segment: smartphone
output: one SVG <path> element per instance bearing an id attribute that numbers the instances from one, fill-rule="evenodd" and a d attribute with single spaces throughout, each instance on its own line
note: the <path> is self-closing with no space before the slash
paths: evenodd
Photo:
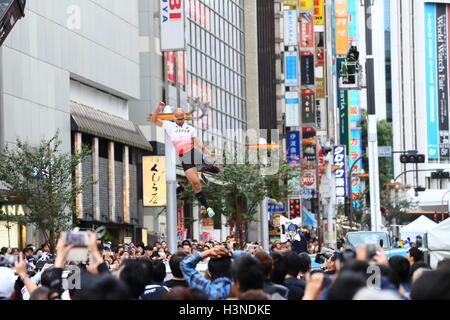
<path id="1" fill-rule="evenodd" d="M 65 244 L 68 245 L 72 245 L 75 247 L 87 247 L 88 241 L 88 237 L 87 232 L 81 231 L 79 232 L 67 232 L 65 235 Z"/>
<path id="2" fill-rule="evenodd" d="M 377 248 L 375 244 L 368 244 L 367 247 L 367 258 L 369 261 L 373 259 L 377 254 Z"/>

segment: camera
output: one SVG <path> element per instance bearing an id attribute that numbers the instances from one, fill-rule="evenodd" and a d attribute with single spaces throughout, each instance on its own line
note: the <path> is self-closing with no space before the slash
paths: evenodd
<path id="1" fill-rule="evenodd" d="M 320 264 L 324 264 L 326 260 L 327 260 L 332 257 L 332 256 L 336 254 L 333 252 L 328 252 L 324 253 L 320 253 L 316 255 L 315 259 L 315 263 Z"/>
<path id="2" fill-rule="evenodd" d="M 345 263 L 352 260 L 356 259 L 356 251 L 351 247 L 349 246 L 345 248 L 344 251 L 340 252 L 337 253 L 337 261 L 338 259 L 341 263 Z"/>
<path id="3" fill-rule="evenodd" d="M 368 244 L 367 247 L 367 258 L 369 261 L 373 259 L 377 254 L 377 248 L 375 244 Z"/>
<path id="4" fill-rule="evenodd" d="M 7 256 L 0 256 L 0 267 L 6 267 L 8 268 L 13 267 L 15 266 L 15 262 L 19 262 L 19 255 L 11 255 Z"/>
<path id="5" fill-rule="evenodd" d="M 65 244 L 68 245 L 72 245 L 75 247 L 87 247 L 88 241 L 88 237 L 86 232 L 80 231 L 78 232 L 67 232 L 65 235 Z"/>

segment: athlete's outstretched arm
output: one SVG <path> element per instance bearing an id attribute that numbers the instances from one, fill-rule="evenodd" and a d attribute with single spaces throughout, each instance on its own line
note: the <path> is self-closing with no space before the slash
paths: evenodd
<path id="1" fill-rule="evenodd" d="M 205 145 L 197 137 L 193 137 L 193 142 L 205 153 L 211 157 L 220 157 L 220 155 L 218 154 L 213 153 L 208 150 L 207 149 Z"/>
<path id="2" fill-rule="evenodd" d="M 164 126 L 163 125 L 163 121 L 158 118 L 159 113 L 164 109 L 165 105 L 165 103 L 163 102 L 159 102 L 158 106 L 157 106 L 155 111 L 151 116 L 150 121 L 154 124 L 160 127 Z"/>

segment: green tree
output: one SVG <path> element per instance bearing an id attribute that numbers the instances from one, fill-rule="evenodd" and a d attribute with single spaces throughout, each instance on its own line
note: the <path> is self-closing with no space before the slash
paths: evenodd
<path id="1" fill-rule="evenodd" d="M 90 154 L 90 150 L 83 147 L 81 152 L 63 153 L 60 150 L 62 143 L 58 132 L 49 140 L 41 140 L 39 147 L 32 147 L 26 142 L 17 139 L 14 147 L 5 149 L 0 154 L 0 179 L 11 193 L 19 197 L 26 208 L 25 216 L 8 217 L 10 221 L 14 220 L 23 224 L 33 224 L 43 234 L 45 241 L 50 242 L 50 250 L 54 251 L 60 232 L 68 230 L 72 227 L 76 213 L 75 201 L 77 196 L 90 185 L 94 183 L 91 177 L 78 184 L 75 183 L 74 173 L 77 166 Z M 5 219 L 5 215 L 0 215 L 0 219 Z"/>
<path id="2" fill-rule="evenodd" d="M 293 191 L 293 186 L 287 182 L 291 179 L 299 177 L 301 166 L 298 162 L 290 164 L 280 161 L 277 173 L 269 175 L 262 175 L 261 172 L 269 166 L 260 164 L 250 164 L 247 158 L 246 164 L 225 163 L 220 174 L 213 176 L 217 183 L 211 182 L 203 187 L 203 191 L 210 205 L 216 213 L 215 219 L 220 219 L 221 215 L 227 216 L 228 224 L 235 225 L 235 237 L 237 242 L 242 246 L 243 241 L 242 236 L 243 226 L 253 221 L 257 221 L 256 217 L 258 206 L 262 200 L 266 197 L 279 201 L 284 201 Z M 184 198 L 194 202 L 194 193 L 190 185 L 185 188 Z"/>

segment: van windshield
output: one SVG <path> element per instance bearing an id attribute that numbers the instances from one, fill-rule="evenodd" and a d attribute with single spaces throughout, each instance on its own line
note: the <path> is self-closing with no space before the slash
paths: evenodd
<path id="1" fill-rule="evenodd" d="M 389 249 L 389 242 L 386 233 L 382 232 L 355 232 L 353 233 L 349 233 L 347 234 L 347 238 L 349 242 L 352 246 L 356 248 L 358 245 L 363 244 L 371 244 L 380 245 L 380 240 L 383 240 L 383 248 L 385 249 Z"/>

